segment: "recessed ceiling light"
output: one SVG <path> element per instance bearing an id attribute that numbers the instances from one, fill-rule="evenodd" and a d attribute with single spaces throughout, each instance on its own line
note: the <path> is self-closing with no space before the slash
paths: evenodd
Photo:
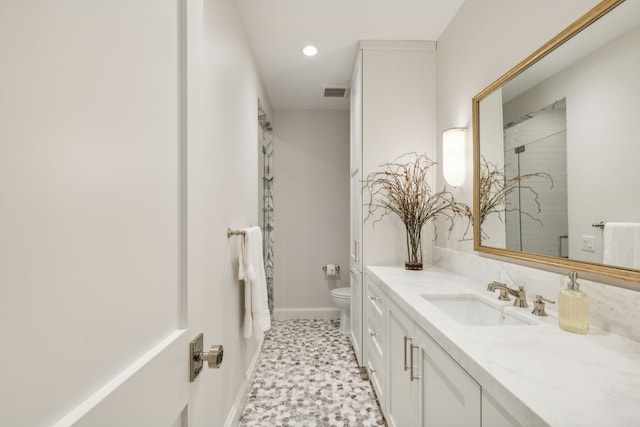
<path id="1" fill-rule="evenodd" d="M 318 49 L 314 46 L 310 45 L 306 45 L 302 50 L 303 54 L 307 56 L 314 56 L 318 53 Z"/>

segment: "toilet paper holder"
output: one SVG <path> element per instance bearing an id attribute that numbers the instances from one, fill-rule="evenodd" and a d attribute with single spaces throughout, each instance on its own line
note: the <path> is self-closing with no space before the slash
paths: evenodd
<path id="1" fill-rule="evenodd" d="M 338 272 L 340 271 L 340 267 L 339 265 L 335 265 L 335 271 Z M 327 271 L 327 267 L 326 265 L 322 267 L 322 270 L 326 272 Z"/>

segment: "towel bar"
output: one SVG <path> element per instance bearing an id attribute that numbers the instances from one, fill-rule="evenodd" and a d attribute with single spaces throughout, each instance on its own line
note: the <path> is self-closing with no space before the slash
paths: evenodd
<path id="1" fill-rule="evenodd" d="M 246 231 L 242 230 L 233 230 L 229 228 L 228 227 L 227 234 L 227 238 L 229 238 L 234 235 L 244 235 Z"/>

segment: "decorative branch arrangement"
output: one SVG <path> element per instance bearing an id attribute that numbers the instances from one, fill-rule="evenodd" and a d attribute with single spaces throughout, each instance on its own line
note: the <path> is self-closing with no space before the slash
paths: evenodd
<path id="1" fill-rule="evenodd" d="M 529 185 L 523 185 L 523 181 L 536 177 L 544 178 L 550 180 L 550 189 L 553 188 L 553 178 L 547 173 L 542 172 L 518 175 L 510 179 L 505 178 L 504 169 L 498 168 L 497 164 L 491 162 L 487 162 L 485 158 L 481 156 L 480 169 L 480 213 L 479 211 L 480 224 L 482 224 L 489 215 L 496 213 L 502 223 L 504 221 L 501 213 L 516 211 L 543 225 L 542 221 L 530 214 L 517 208 L 510 208 L 507 202 L 507 198 L 510 193 L 517 189 L 528 191 L 533 195 L 535 203 L 537 207 L 537 213 L 541 213 L 541 205 L 539 201 L 539 194 Z"/>
<path id="2" fill-rule="evenodd" d="M 471 217 L 471 211 L 467 204 L 456 202 L 453 196 L 446 188 L 434 194 L 427 180 L 428 169 L 437 164 L 425 154 L 420 154 L 413 152 L 404 154 L 393 161 L 379 166 L 382 170 L 370 173 L 364 182 L 363 189 L 367 189 L 369 194 L 368 209 L 365 222 L 372 218 L 374 225 L 389 213 L 395 213 L 405 225 L 407 237 L 407 260 L 405 267 L 412 270 L 422 270 L 421 232 L 424 224 L 439 217 L 445 217 L 450 223 L 449 232 L 453 229 L 455 217 L 466 218 L 469 225 Z M 406 162 L 401 161 L 408 158 Z"/>

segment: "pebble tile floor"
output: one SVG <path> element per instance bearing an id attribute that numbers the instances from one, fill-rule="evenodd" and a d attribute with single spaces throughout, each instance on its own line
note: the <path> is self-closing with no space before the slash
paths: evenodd
<path id="1" fill-rule="evenodd" d="M 272 328 L 266 335 L 257 372 L 238 426 L 243 427 L 352 427 L 387 426 L 370 383 L 361 379 L 349 337 L 339 333 L 339 322 L 334 320 L 290 320 L 274 322 Z"/>

